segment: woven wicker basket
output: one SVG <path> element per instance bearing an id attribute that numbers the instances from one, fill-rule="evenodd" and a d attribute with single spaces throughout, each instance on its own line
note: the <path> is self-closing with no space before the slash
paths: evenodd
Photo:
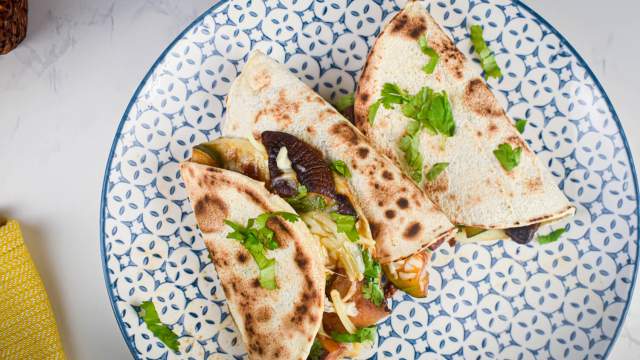
<path id="1" fill-rule="evenodd" d="M 27 28 L 28 0 L 0 0 L 0 54 L 6 54 L 17 46 L 26 36 Z"/>

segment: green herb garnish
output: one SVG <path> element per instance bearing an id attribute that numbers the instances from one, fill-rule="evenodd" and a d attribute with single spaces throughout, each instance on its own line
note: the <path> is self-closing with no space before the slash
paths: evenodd
<path id="1" fill-rule="evenodd" d="M 333 171 L 342 176 L 346 178 L 351 178 L 351 173 L 347 165 L 344 161 L 340 160 L 336 160 L 331 162 L 330 167 Z"/>
<path id="2" fill-rule="evenodd" d="M 502 77 L 501 71 L 497 64 L 496 59 L 483 38 L 483 30 L 482 26 L 478 25 L 472 25 L 470 29 L 471 31 L 471 40 L 477 54 L 479 56 L 481 65 L 484 71 L 487 78 L 492 78 L 490 77 L 498 78 Z"/>
<path id="3" fill-rule="evenodd" d="M 374 341 L 376 334 L 376 329 L 375 325 L 370 327 L 362 328 L 356 330 L 355 334 L 332 332 L 331 337 L 336 341 L 342 343 L 355 343 L 370 342 Z"/>
<path id="4" fill-rule="evenodd" d="M 307 187 L 301 184 L 298 188 L 298 194 L 292 197 L 286 198 L 284 199 L 297 211 L 303 213 L 316 210 L 324 210 L 327 205 L 325 199 L 322 195 L 313 193 L 308 193 Z"/>
<path id="5" fill-rule="evenodd" d="M 401 104 L 409 100 L 409 95 L 396 84 L 389 83 L 385 83 L 381 91 L 381 97 L 375 102 L 370 106 L 369 110 L 368 119 L 372 125 L 374 121 L 378 110 L 381 104 L 387 109 L 391 109 L 393 104 Z"/>
<path id="6" fill-rule="evenodd" d="M 428 63 L 423 66 L 423 71 L 428 74 L 432 74 L 434 72 L 435 68 L 439 61 L 439 56 L 436 51 L 432 48 L 428 46 L 428 42 L 426 36 L 422 35 L 418 41 L 420 47 L 423 54 L 427 55 L 430 59 Z"/>
<path id="7" fill-rule="evenodd" d="M 545 244 L 557 241 L 566 230 L 565 228 L 560 228 L 556 230 L 555 230 L 550 233 L 546 235 L 538 235 L 537 239 L 540 244 Z"/>
<path id="8" fill-rule="evenodd" d="M 172 331 L 168 326 L 162 323 L 152 301 L 145 301 L 140 304 L 141 311 L 139 315 L 140 315 L 150 331 L 169 348 L 178 354 L 180 344 L 178 340 L 179 336 Z"/>
<path id="9" fill-rule="evenodd" d="M 429 170 L 426 175 L 427 180 L 429 181 L 433 181 L 448 167 L 449 163 L 447 162 L 443 162 L 441 163 L 437 163 L 432 166 Z"/>
<path id="10" fill-rule="evenodd" d="M 336 101 L 334 105 L 338 111 L 339 110 L 341 112 L 354 105 L 354 101 L 355 101 L 353 93 L 351 93 L 341 97 Z"/>
<path id="11" fill-rule="evenodd" d="M 336 212 L 331 212 L 330 215 L 331 219 L 336 223 L 338 233 L 344 233 L 350 241 L 354 242 L 359 239 L 359 235 L 356 228 L 356 217 L 354 216 L 341 214 Z"/>
<path id="12" fill-rule="evenodd" d="M 503 168 L 507 171 L 510 171 L 515 168 L 519 164 L 522 148 L 519 147 L 513 148 L 508 143 L 504 143 L 499 145 L 497 149 L 493 151 L 493 153 L 500 163 Z"/>
<path id="13" fill-rule="evenodd" d="M 423 161 L 422 156 L 418 150 L 419 146 L 419 139 L 417 135 L 406 135 L 401 138 L 399 146 L 400 150 L 404 152 L 405 157 L 405 161 L 409 169 L 409 174 L 412 179 L 418 183 L 422 182 L 423 170 Z"/>
<path id="14" fill-rule="evenodd" d="M 307 357 L 307 360 L 321 360 L 323 355 L 325 351 L 319 340 L 315 338 L 309 353 Z"/>
<path id="15" fill-rule="evenodd" d="M 368 299 L 377 306 L 380 306 L 384 300 L 384 294 L 382 290 L 380 282 L 381 266 L 378 262 L 373 259 L 368 250 L 362 250 L 363 260 L 365 266 L 364 277 L 364 283 L 362 287 L 362 291 L 364 298 Z"/>
<path id="16" fill-rule="evenodd" d="M 527 120 L 521 119 L 517 119 L 515 125 L 515 126 L 518 131 L 518 132 L 522 134 L 524 132 L 526 124 L 527 124 Z"/>
<path id="17" fill-rule="evenodd" d="M 285 212 L 269 212 L 260 215 L 256 218 L 249 219 L 246 227 L 229 220 L 223 221 L 234 230 L 227 235 L 227 238 L 238 240 L 247 250 L 251 254 L 257 265 L 260 271 L 259 280 L 261 287 L 272 290 L 277 287 L 275 276 L 275 259 L 266 258 L 266 250 L 274 250 L 279 246 L 275 238 L 275 232 L 266 226 L 269 219 L 276 216 L 281 217 L 287 221 L 292 222 L 296 222 L 301 218 L 296 214 Z"/>

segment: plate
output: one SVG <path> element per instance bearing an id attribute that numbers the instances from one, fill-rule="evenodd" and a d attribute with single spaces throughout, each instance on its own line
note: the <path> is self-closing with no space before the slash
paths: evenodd
<path id="1" fill-rule="evenodd" d="M 393 298 L 394 313 L 378 329 L 378 340 L 366 356 L 382 359 L 497 358 L 522 359 L 606 357 L 620 330 L 632 293 L 638 257 L 638 197 L 636 177 L 626 139 L 612 105 L 597 79 L 572 46 L 540 16 L 521 3 L 508 0 L 436 0 L 429 4 L 431 14 L 443 25 L 463 51 L 470 53 L 469 25 L 481 24 L 505 76 L 499 81 L 491 80 L 490 85 L 511 116 L 530 120 L 524 135 L 577 210 L 562 241 L 550 244 L 522 246 L 510 241 L 443 247 L 434 255 L 429 297 L 416 300 L 399 292 Z M 329 101 L 353 91 L 368 51 L 383 25 L 404 5 L 401 1 L 292 0 L 246 1 L 219 2 L 193 22 L 161 55 L 138 87 L 120 122 L 107 164 L 102 195 L 100 241 L 106 284 L 117 321 L 134 358 L 244 358 L 246 351 L 231 318 L 215 272 L 194 219 L 177 166 L 179 161 L 189 157 L 191 146 L 216 137 L 225 115 L 224 97 L 252 49 L 259 49 L 283 64 Z M 148 331 L 131 306 L 153 298 L 162 320 L 181 336 L 180 356 L 171 352 Z"/>

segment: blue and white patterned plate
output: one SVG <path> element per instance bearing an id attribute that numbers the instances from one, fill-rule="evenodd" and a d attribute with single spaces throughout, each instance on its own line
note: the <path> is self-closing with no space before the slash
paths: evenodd
<path id="1" fill-rule="evenodd" d="M 637 264 L 638 218 L 637 185 L 628 147 L 616 114 L 598 81 L 575 50 L 546 21 L 523 4 L 509 0 L 432 0 L 430 13 L 446 28 L 463 51 L 470 51 L 469 25 L 481 24 L 505 76 L 489 84 L 512 117 L 530 120 L 524 135 L 578 210 L 568 224 L 568 232 L 562 241 L 542 246 L 535 244 L 522 246 L 510 241 L 442 247 L 434 257 L 429 297 L 415 300 L 398 292 L 393 299 L 394 314 L 379 326 L 378 339 L 366 357 L 385 359 L 495 358 L 524 360 L 553 358 L 598 359 L 606 357 L 618 333 L 628 305 Z M 242 358 L 246 352 L 224 302 L 217 276 L 198 231 L 176 164 L 189 156 L 191 146 L 216 137 L 225 112 L 224 97 L 252 49 L 260 49 L 283 64 L 330 101 L 353 91 L 368 51 L 381 27 L 404 5 L 402 1 L 328 0 L 279 0 L 258 1 L 240 0 L 218 3 L 192 23 L 160 56 L 136 91 L 119 125 L 106 169 L 101 208 L 101 245 L 106 283 L 119 326 L 134 358 Z M 181 353 L 177 355 L 167 349 L 143 325 L 131 305 L 153 298 L 162 320 L 181 336 Z"/>

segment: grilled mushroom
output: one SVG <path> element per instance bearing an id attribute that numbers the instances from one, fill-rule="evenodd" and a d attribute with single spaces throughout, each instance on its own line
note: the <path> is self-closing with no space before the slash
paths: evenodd
<path id="1" fill-rule="evenodd" d="M 507 235 L 516 242 L 520 244 L 526 244 L 530 242 L 533 238 L 540 225 L 541 224 L 533 224 L 525 226 L 507 229 L 504 230 Z"/>

